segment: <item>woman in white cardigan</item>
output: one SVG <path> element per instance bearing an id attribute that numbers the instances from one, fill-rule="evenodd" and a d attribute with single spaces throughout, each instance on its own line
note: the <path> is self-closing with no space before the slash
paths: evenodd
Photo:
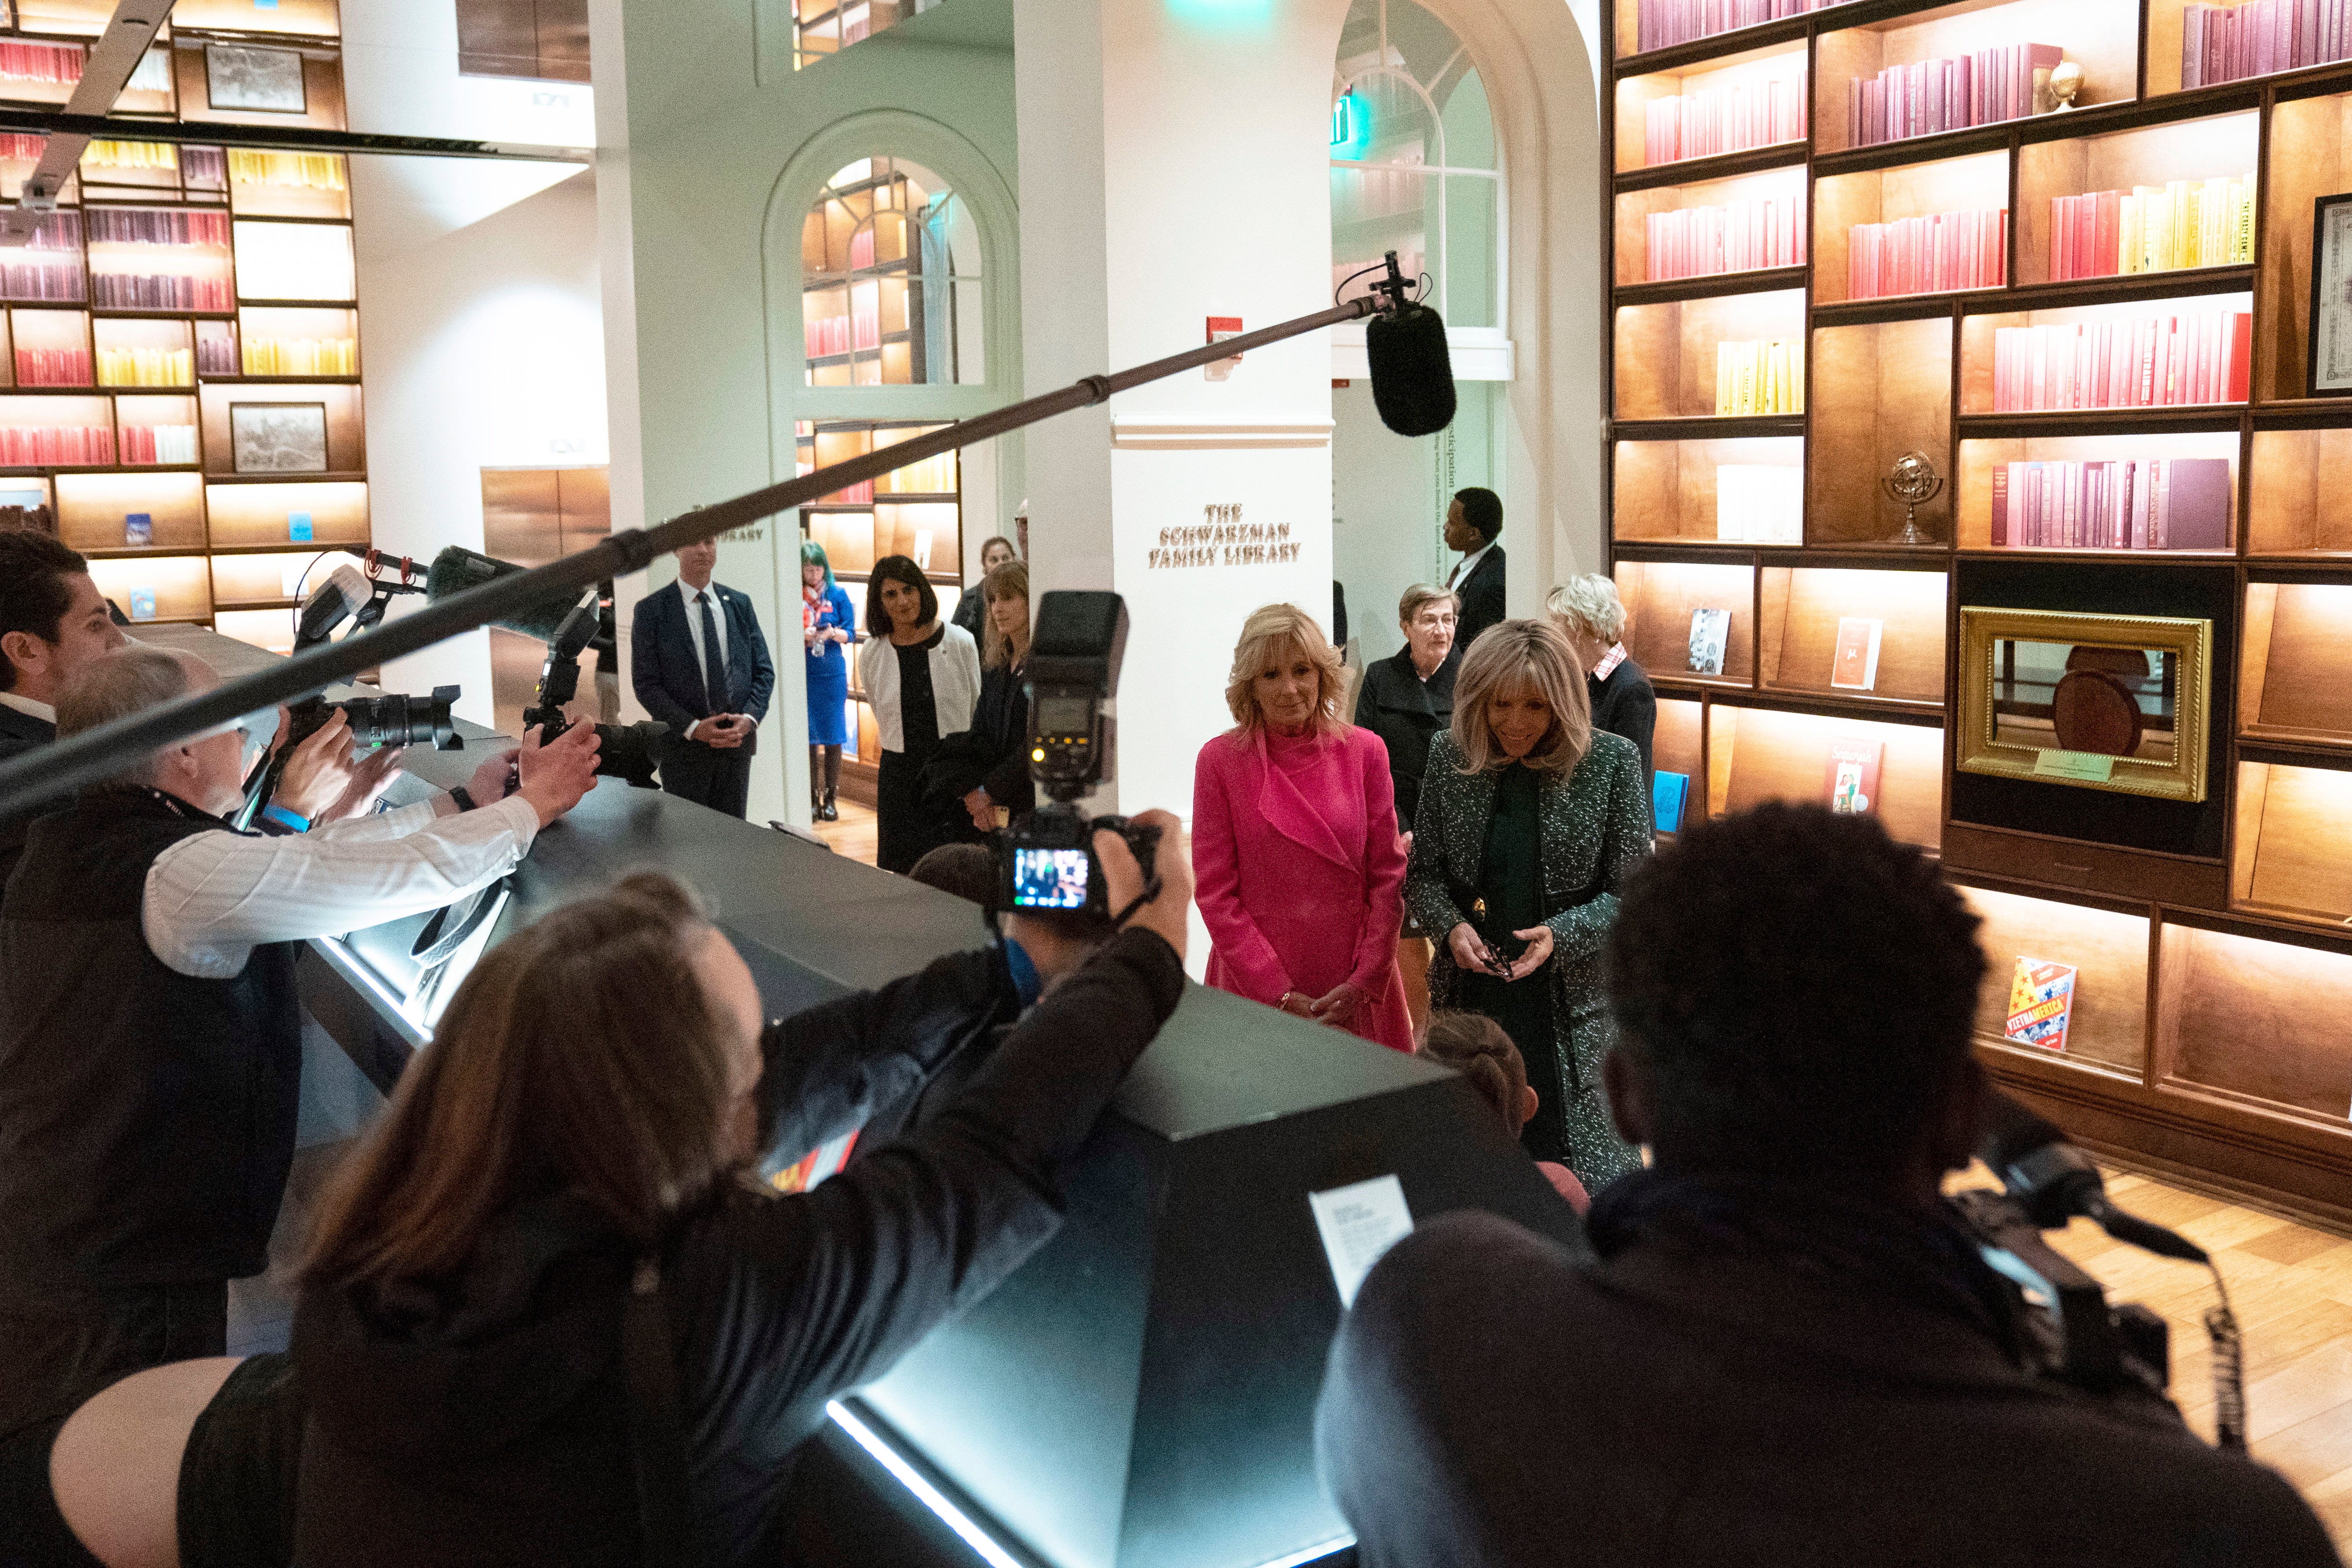
<path id="1" fill-rule="evenodd" d="M 941 622 L 937 595 L 913 560 L 892 554 L 875 562 L 867 586 L 867 641 L 858 649 L 858 679 L 880 729 L 877 865 L 904 875 L 925 852 L 952 837 L 943 815 L 925 810 L 924 769 L 942 737 L 969 729 L 981 682 L 977 647 L 963 628 Z"/>

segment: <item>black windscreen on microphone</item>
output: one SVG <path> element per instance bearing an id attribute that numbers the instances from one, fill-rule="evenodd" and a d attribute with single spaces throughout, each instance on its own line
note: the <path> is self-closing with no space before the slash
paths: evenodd
<path id="1" fill-rule="evenodd" d="M 1456 409 L 1456 397 L 1444 325 L 1438 312 L 1424 306 L 1410 303 L 1370 317 L 1366 330 L 1366 349 L 1375 405 L 1382 423 L 1397 434 L 1412 437 L 1433 434 L 1449 426 Z"/>
<path id="2" fill-rule="evenodd" d="M 502 576 L 522 572 L 527 569 L 457 545 L 442 549 L 430 563 L 425 589 L 430 602 L 439 601 Z M 568 590 L 542 601 L 537 601 L 489 624 L 544 642 L 554 642 L 580 595 Z"/>

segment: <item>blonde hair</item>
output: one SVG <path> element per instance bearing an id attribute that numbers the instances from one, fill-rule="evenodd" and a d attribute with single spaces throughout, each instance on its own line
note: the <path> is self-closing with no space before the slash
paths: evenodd
<path id="1" fill-rule="evenodd" d="M 1318 733 L 1336 733 L 1347 728 L 1339 717 L 1339 704 L 1346 689 L 1342 660 L 1315 620 L 1304 611 L 1287 603 L 1259 607 L 1246 618 L 1237 643 L 1226 692 L 1227 705 L 1237 724 L 1236 739 L 1262 728 L 1265 721 L 1255 699 L 1255 679 L 1273 662 L 1281 645 L 1295 645 L 1316 668 L 1318 675 L 1318 697 L 1309 727 Z"/>
<path id="2" fill-rule="evenodd" d="M 1400 625 L 1410 626 L 1423 607 L 1433 602 L 1444 601 L 1459 615 L 1460 596 L 1449 589 L 1419 583 L 1408 588 L 1401 598 L 1399 605 Z"/>
<path id="3" fill-rule="evenodd" d="M 1451 723 L 1451 737 L 1463 756 L 1462 772 L 1475 774 L 1509 762 L 1495 740 L 1486 714 L 1489 700 L 1510 691 L 1531 690 L 1549 705 L 1552 726 L 1523 760 L 1537 769 L 1571 774 L 1591 747 L 1591 727 L 1589 699 L 1581 669 L 1562 631 L 1547 621 L 1518 619 L 1496 623 L 1473 643 L 1457 673 Z"/>
<path id="4" fill-rule="evenodd" d="M 980 584 L 984 611 L 982 618 L 983 666 L 992 668 L 1009 666 L 1015 660 L 1011 637 L 999 628 L 992 614 L 992 605 L 1002 598 L 1016 596 L 1027 602 L 1030 591 L 1027 565 L 1016 557 L 990 571 Z M 1024 626 L 1022 651 L 1025 656 L 1027 635 Z"/>
<path id="5" fill-rule="evenodd" d="M 1613 645 L 1622 639 L 1627 615 L 1612 578 L 1590 573 L 1569 579 L 1552 590 L 1546 602 L 1548 615 L 1579 626 L 1602 642 Z"/>

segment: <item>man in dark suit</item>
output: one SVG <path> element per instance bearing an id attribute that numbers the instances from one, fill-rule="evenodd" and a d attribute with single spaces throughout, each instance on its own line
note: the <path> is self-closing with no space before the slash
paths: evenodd
<path id="1" fill-rule="evenodd" d="M 58 693 L 82 668 L 127 643 L 91 578 L 86 558 L 47 535 L 13 531 L 0 534 L 0 760 L 53 742 L 56 736 L 54 704 Z M 22 852 L 29 816 L 0 821 L 0 884 L 4 884 Z"/>
<path id="2" fill-rule="evenodd" d="M 737 590 L 710 582 L 717 557 L 716 542 L 705 542 L 678 551 L 679 579 L 638 602 L 633 622 L 632 676 L 635 695 L 651 717 L 670 726 L 656 746 L 661 781 L 667 792 L 741 818 L 746 815 L 749 778 L 758 724 L 766 714 L 774 685 L 773 665 L 750 597 Z"/>
<path id="3" fill-rule="evenodd" d="M 1444 526 L 1444 543 L 1463 555 L 1444 584 L 1457 595 L 1461 604 L 1456 642 L 1466 650 L 1481 632 L 1505 618 L 1506 553 L 1496 542 L 1503 526 L 1503 506 L 1498 497 L 1490 489 L 1474 487 L 1459 490 L 1449 505 Z"/>
<path id="4" fill-rule="evenodd" d="M 1985 960 L 1976 914 L 1920 851 L 1891 841 L 1875 817 L 1775 802 L 1691 828 L 1631 879 L 1604 942 L 1610 1001 L 1621 1035 L 1601 1072 L 1617 1127 L 1654 1159 L 1593 1194 L 1585 1248 L 1571 1250 L 1493 1215 L 1465 1209 L 1419 1222 L 1367 1275 L 1332 1346 L 1318 1422 L 1318 1459 L 1366 1568 L 1549 1568 L 1643 1562 L 1704 1568 L 1803 1563 L 1814 1568 L 2200 1568 L 2207 1563 L 2330 1568 L 2338 1561 L 2318 1520 L 2278 1473 L 2200 1440 L 2162 1395 L 2128 1379 L 2095 1391 L 2052 1376 L 2021 1292 L 1993 1269 L 1941 1183 L 1978 1145 L 1986 1085 L 1971 1045 Z"/>

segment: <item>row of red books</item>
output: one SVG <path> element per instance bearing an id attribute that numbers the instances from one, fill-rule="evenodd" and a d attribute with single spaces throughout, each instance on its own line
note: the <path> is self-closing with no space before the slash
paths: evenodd
<path id="1" fill-rule="evenodd" d="M 1760 81 L 1654 100 L 1645 109 L 1645 165 L 1651 166 L 1805 139 L 1807 132 L 1804 78 Z"/>
<path id="2" fill-rule="evenodd" d="M 1645 52 L 1821 9 L 1838 0 L 1640 0 L 1637 16 L 1637 50 Z"/>
<path id="3" fill-rule="evenodd" d="M 2106 320 L 1995 330 L 1994 411 L 2004 412 L 2191 405 L 2247 400 L 2251 351 L 2251 311 L 2235 311 Z"/>
<path id="4" fill-rule="evenodd" d="M 1802 197 L 1734 201 L 1723 206 L 1702 206 L 1651 215 L 1646 221 L 1646 277 L 1651 282 L 1800 265 L 1807 260 Z"/>
<path id="5" fill-rule="evenodd" d="M 2227 458 L 2011 462 L 1992 467 L 1990 540 L 1993 546 L 2134 550 L 2227 550 L 2232 482 Z"/>
<path id="6" fill-rule="evenodd" d="M 55 348 L 47 349 L 18 347 L 16 352 L 16 372 L 19 386 L 84 386 L 92 384 L 90 353 L 82 348 Z"/>
<path id="7" fill-rule="evenodd" d="M 2217 177 L 2200 182 L 2176 180 L 2162 187 L 2147 186 L 2051 198 L 2051 278 L 2055 281 L 2163 270 L 2251 264 L 2253 251 L 2255 176 L 2251 172 L 2242 179 Z"/>
<path id="8" fill-rule="evenodd" d="M 2234 8 L 2193 3 L 2182 8 L 2181 77 L 2183 89 L 2227 82 L 2343 59 L 2352 55 L 2352 0 L 2249 0 Z"/>
<path id="9" fill-rule="evenodd" d="M 878 310 L 859 310 L 849 316 L 815 317 L 803 323 L 807 354 L 814 356 L 836 355 L 851 353 L 854 348 L 871 349 L 878 346 L 880 334 Z"/>
<path id="10" fill-rule="evenodd" d="M 1850 79 L 1848 110 L 1849 145 L 1868 145 L 2024 117 L 2047 107 L 2049 73 L 2064 58 L 2061 47 L 2021 43 L 1982 50 L 1968 56 L 1930 59 L 1885 68 L 1874 79 Z"/>
<path id="11" fill-rule="evenodd" d="M 1931 215 L 1887 223 L 1855 225 L 1849 231 L 1849 299 L 1864 299 L 1999 287 L 2006 281 L 2007 212 L 1999 208 Z"/>
<path id="12" fill-rule="evenodd" d="M 0 43 L 0 79 L 52 83 L 78 82 L 82 72 L 83 52 L 78 46 L 9 41 Z"/>
<path id="13" fill-rule="evenodd" d="M 110 426 L 0 426 L 0 466 L 16 467 L 44 465 L 102 465 L 115 462 L 113 431 Z"/>

